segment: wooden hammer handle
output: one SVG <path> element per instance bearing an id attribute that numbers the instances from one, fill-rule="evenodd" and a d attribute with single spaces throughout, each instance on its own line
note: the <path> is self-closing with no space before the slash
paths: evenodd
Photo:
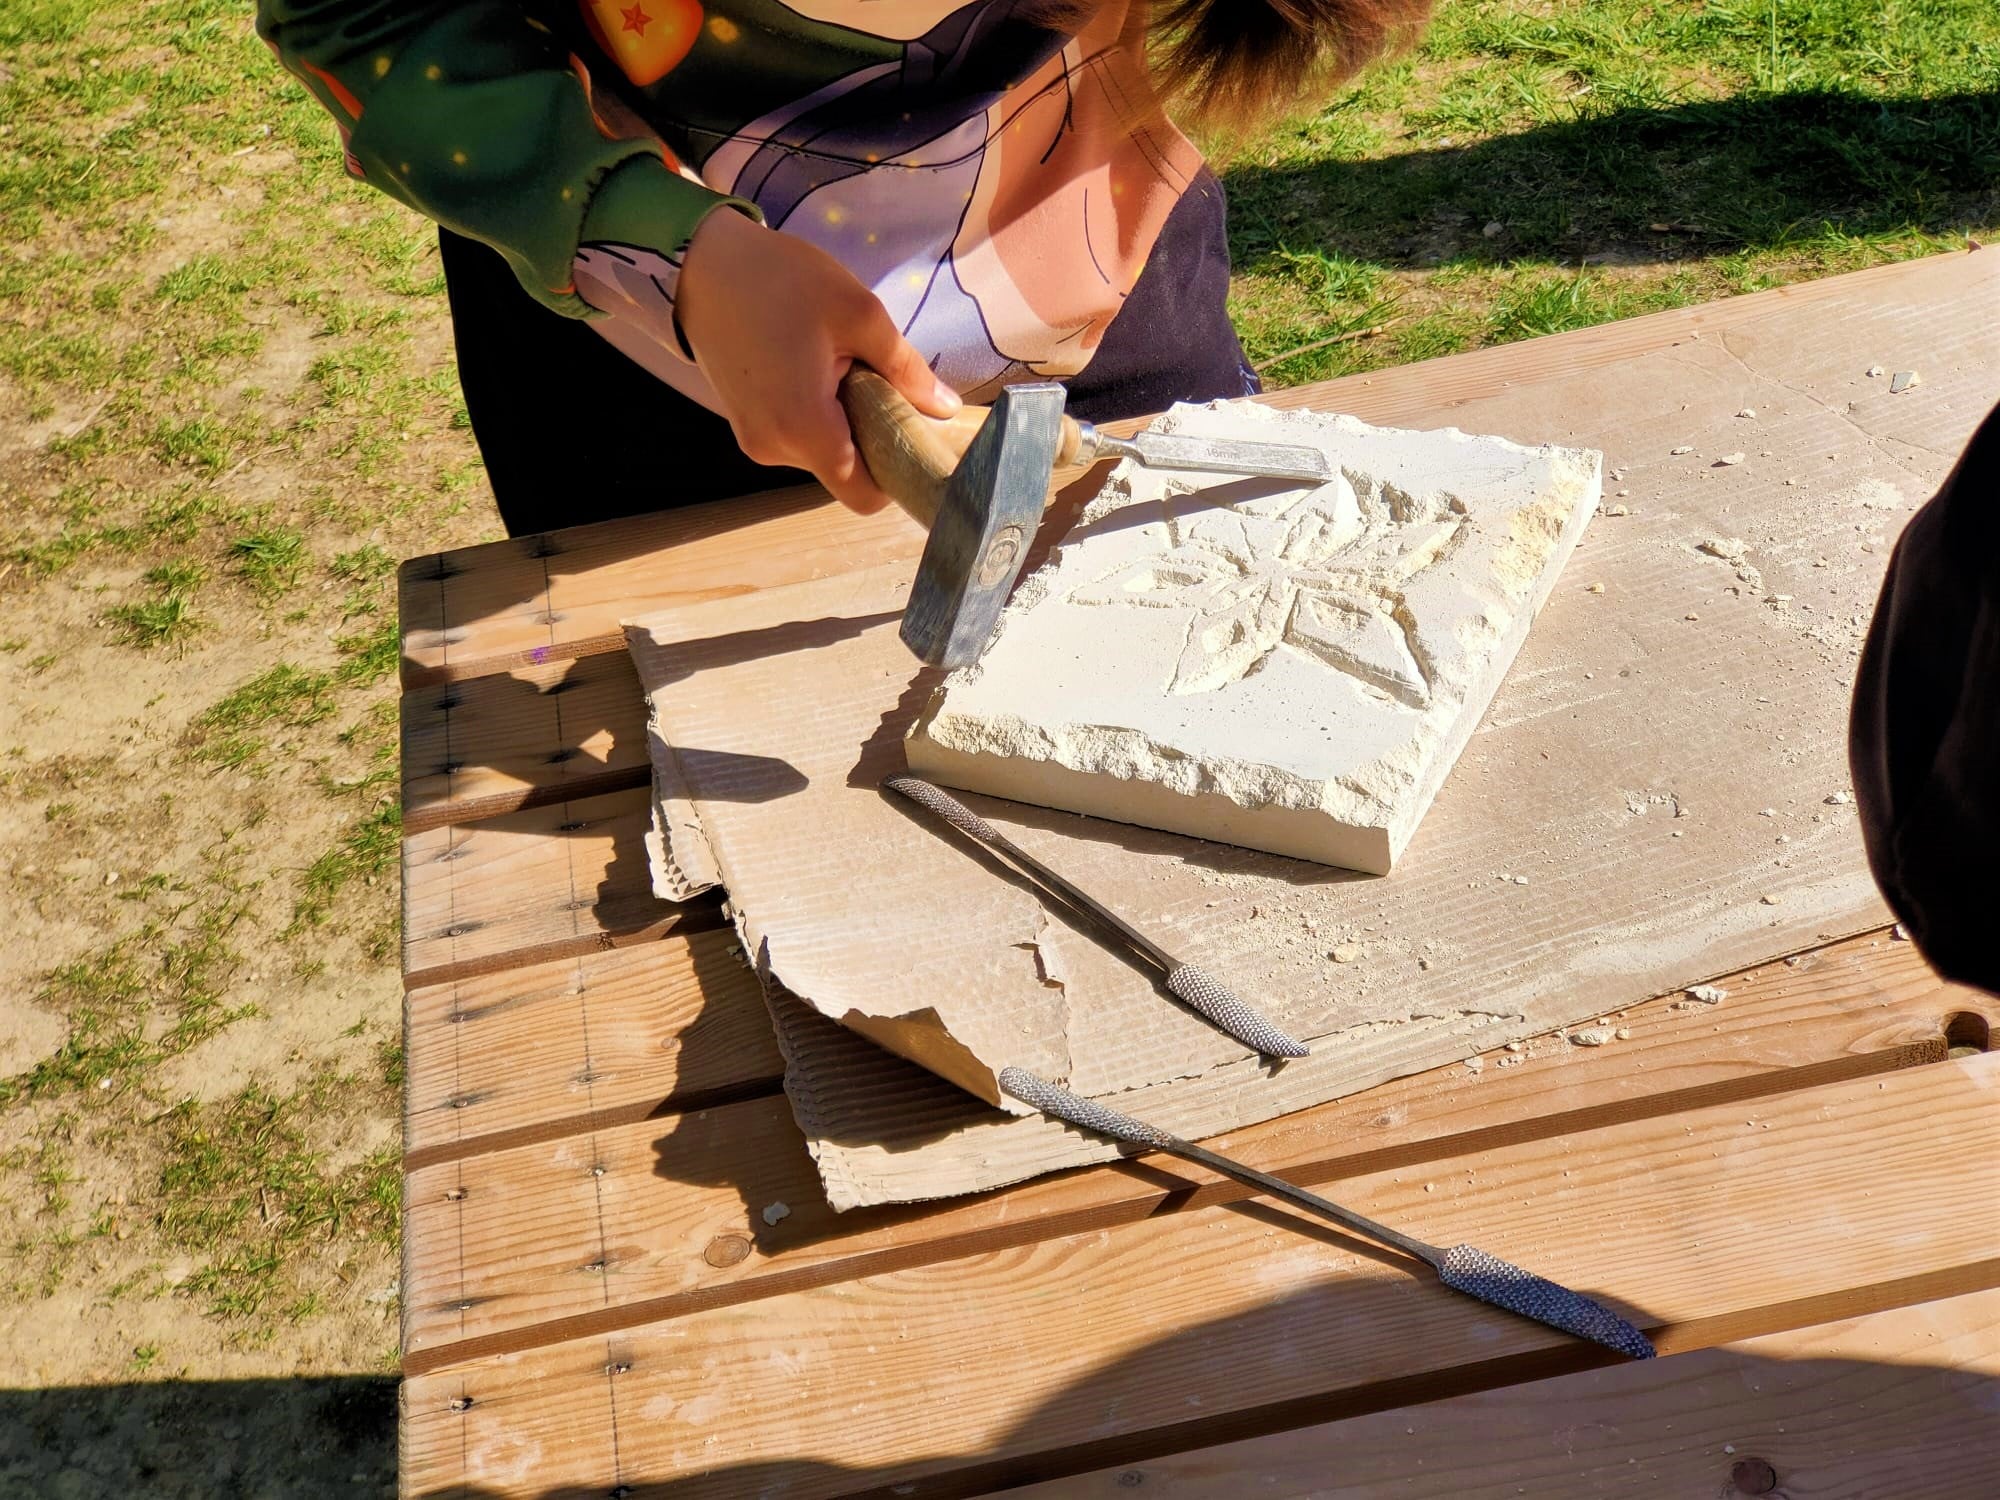
<path id="1" fill-rule="evenodd" d="M 949 477 L 989 414 L 986 407 L 967 405 L 949 420 L 932 419 L 917 411 L 888 381 L 871 369 L 856 364 L 843 379 L 838 391 L 861 455 L 877 485 L 928 530 L 935 520 Z M 1065 415 L 1055 468 L 1069 468 L 1081 444 L 1081 430 L 1074 419 Z"/>

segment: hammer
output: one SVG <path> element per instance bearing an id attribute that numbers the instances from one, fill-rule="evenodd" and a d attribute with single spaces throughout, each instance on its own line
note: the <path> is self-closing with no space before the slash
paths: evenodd
<path id="1" fill-rule="evenodd" d="M 877 485 L 930 532 L 904 615 L 900 639 L 926 664 L 950 668 L 977 661 L 1023 564 L 1044 511 L 1056 492 L 1051 478 L 1060 469 L 1084 470 L 1103 457 L 1128 457 L 1147 467 L 1326 483 L 1334 473 L 1323 451 L 1309 446 L 1151 434 L 1125 442 L 1065 413 L 1066 390 L 1053 382 L 1005 387 L 990 409 L 968 405 L 949 421 L 919 414 L 879 373 L 856 365 L 843 379 L 839 393 L 861 455 Z"/>

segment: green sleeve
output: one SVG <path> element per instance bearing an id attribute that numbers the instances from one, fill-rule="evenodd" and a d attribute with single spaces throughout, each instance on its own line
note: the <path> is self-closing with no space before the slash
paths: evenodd
<path id="1" fill-rule="evenodd" d="M 435 221 L 500 251 L 530 294 L 554 310 L 580 318 L 591 314 L 571 286 L 571 266 L 580 242 L 615 241 L 678 256 L 707 212 L 724 204 L 756 211 L 674 171 L 659 140 L 646 135 L 614 138 L 599 124 L 586 83 L 562 45 L 518 5 L 491 0 L 462 4 L 375 0 L 258 0 L 257 30 L 334 117 L 347 150 L 348 170 Z"/>

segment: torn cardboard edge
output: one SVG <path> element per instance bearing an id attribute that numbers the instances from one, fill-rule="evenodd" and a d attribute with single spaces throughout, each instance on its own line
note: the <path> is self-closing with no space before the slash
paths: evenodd
<path id="1" fill-rule="evenodd" d="M 1002 1097 L 996 1080 L 1001 1065 L 987 1061 L 996 1044 L 976 1023 L 967 1034 L 917 994 L 889 1009 L 868 1005 L 884 988 L 871 988 L 841 1002 L 826 984 L 801 985 L 795 964 L 788 967 L 786 934 L 772 931 L 766 907 L 732 898 L 727 908 L 745 953 L 757 955 L 761 981 L 816 991 L 814 1003 L 848 1029 L 1003 1109 L 1025 1113 L 1025 1107 Z M 720 885 L 736 896 L 743 882 L 732 878 L 730 842 L 720 837 L 700 806 L 703 795 L 717 796 L 717 782 L 748 766 L 753 777 L 767 764 L 783 785 L 748 793 L 755 802 L 794 791 L 800 774 L 781 760 L 732 750 L 721 754 L 676 746 L 656 723 L 647 743 L 657 782 L 653 823 L 646 842 L 655 861 L 655 890 L 681 901 Z M 1025 939 L 1007 966 L 1044 1008 L 1043 1047 L 1035 1053 L 1040 1065 L 1061 1077 L 1070 1071 L 1061 1039 L 1062 989 L 1047 984 L 1031 936 L 1046 929 L 1051 919 L 1038 902 L 1016 900 L 1012 928 Z M 653 618 L 625 623 L 628 641 L 649 691 L 651 718 L 657 721 L 661 691 L 681 685 L 700 670 L 697 664 L 677 661 L 670 669 L 655 666 L 678 648 L 699 649 L 700 643 L 655 638 Z M 808 593 L 849 592 L 859 587 L 871 602 L 900 602 L 909 587 L 910 563 L 805 584 Z M 888 631 L 893 640 L 894 612 L 883 608 L 857 620 L 828 612 L 796 627 L 807 635 L 824 634 L 805 650 L 836 646 L 864 630 Z M 900 814 L 883 814 L 886 822 L 918 844 L 916 854 L 963 880 L 988 878 L 963 866 L 963 856 L 927 837 L 918 839 Z M 789 623 L 753 632 L 763 650 L 765 637 L 795 628 Z M 850 760 L 863 733 L 839 743 L 840 756 Z M 900 733 L 888 743 L 901 770 Z M 915 671 L 904 655 L 896 655 L 899 670 Z M 884 797 L 871 784 L 866 796 L 879 803 Z M 782 605 L 788 590 L 768 591 Z"/>
<path id="2" fill-rule="evenodd" d="M 916 1005 L 873 1020 L 842 1007 L 827 1016 L 795 992 L 813 987 L 798 966 L 798 934 L 772 936 L 772 911 L 781 924 L 801 897 L 835 883 L 806 871 L 774 908 L 765 897 L 773 870 L 798 863 L 780 848 L 732 869 L 732 841 L 744 843 L 746 811 L 769 806 L 754 783 L 714 779 L 753 744 L 849 809 L 876 813 L 896 805 L 876 788 L 881 775 L 896 766 L 855 765 L 853 746 L 894 718 L 885 707 L 912 670 L 899 656 L 890 622 L 870 627 L 841 643 L 842 659 L 783 651 L 760 667 L 797 672 L 788 686 L 768 681 L 740 684 L 685 669 L 688 613 L 705 626 L 704 606 L 653 625 L 635 621 L 632 636 L 643 682 L 659 683 L 661 718 L 671 734 L 677 721 L 703 749 L 684 756 L 662 735 L 653 748 L 666 768 L 665 786 L 688 807 L 669 821 L 700 834 L 688 857 L 731 888 L 730 911 L 746 953 L 754 955 L 787 1056 L 786 1086 L 835 1206 L 939 1198 L 991 1187 L 1117 1154 L 1038 1118 L 1013 1118 L 978 1100 L 997 1067 L 966 1077 L 967 1052 L 957 1038 L 921 1034 L 941 1024 L 934 1006 Z M 1511 986 L 1521 1003 L 1486 1009 L 1475 996 L 1443 1003 L 1391 995 L 1363 1004 L 1360 1020 L 1300 1030 L 1315 1042 L 1315 1055 L 1272 1074 L 1242 1049 L 1149 1079 L 1089 1091 L 1184 1135 L 1198 1137 L 1295 1110 L 1631 1003 L 1680 984 L 1692 966 L 1675 966 L 1647 989 L 1629 989 L 1624 962 L 1605 968 L 1585 948 Z M 1004 884 L 963 852 L 900 814 L 885 817 L 866 846 L 875 860 L 929 865 L 920 887 L 939 891 L 941 904 L 923 917 L 979 947 L 982 924 L 957 918 L 946 888 Z M 844 711 L 856 729 L 831 728 L 816 752 L 799 734 L 797 717 L 771 708 L 808 682 L 853 683 Z M 1262 871 L 1257 889 L 1287 890 L 1271 873 L 1305 867 L 1166 835 L 1127 831 L 1097 853 L 1135 837 L 1163 851 L 1207 856 Z M 1819 896 L 1802 899 L 1786 913 L 1796 926 L 1814 913 L 1873 904 L 1866 875 L 1857 862 Z M 763 595 L 755 632 L 771 635 L 769 620 L 787 615 L 822 618 L 823 582 Z M 1068 922 L 1027 900 L 1013 926 L 1038 944 L 1052 930 L 1060 952 L 1071 947 Z M 832 916 L 822 925 L 834 940 L 895 945 L 898 928 L 872 911 L 857 929 Z M 1021 837 L 1009 812 L 1070 828 L 1110 832 L 1106 825 L 978 800 L 979 811 Z M 841 589 L 874 603 L 907 587 L 907 569 L 842 579 Z M 1678 945 L 1708 955 L 1714 935 L 1733 929 L 1719 911 L 1702 920 L 1677 919 Z M 1385 895 L 1430 884 L 1462 885 L 1463 870 L 1447 865 L 1367 885 Z M 1144 886 L 1171 898 L 1179 887 L 1207 893 L 1201 869 L 1170 856 L 1156 870 L 1166 887 Z M 750 725 L 733 744 L 723 742 L 748 700 L 778 715 L 772 738 Z M 1149 984 L 1142 984 L 1135 1030 L 1164 1030 L 1171 1019 Z M 1072 987 L 1099 956 L 1079 937 L 1072 961 L 1057 960 L 1056 976 Z M 817 828 L 798 853 L 817 854 L 831 833 L 809 807 L 800 811 Z M 1075 875 L 1070 856 L 1050 853 L 1044 828 L 1040 852 Z M 911 1053 L 937 1073 L 957 1075 L 958 1090 L 912 1064 Z M 835 864 L 839 879 L 851 884 L 868 866 Z M 1356 971 L 1333 968 L 1325 981 L 1344 989 Z M 1026 957 L 1038 983 L 1047 979 L 1038 952 Z M 693 710 L 704 693 L 713 699 L 706 718 Z M 877 735 L 891 752 L 902 744 L 899 735 Z M 1048 1073 L 1068 1079 L 1069 1070 L 1057 1064 Z M 1309 879 L 1298 891 L 1325 889 Z"/>
<path id="3" fill-rule="evenodd" d="M 849 1007 L 839 1017 L 826 1016 L 786 988 L 772 961 L 769 938 L 733 899 L 725 904 L 725 913 L 772 1010 L 787 1068 L 786 1085 L 802 1120 L 822 1117 L 812 1105 L 810 1074 L 800 1074 L 789 1037 L 797 1037 L 801 1026 L 793 1011 L 805 1011 L 824 1023 L 847 1031 L 917 1069 L 920 1075 L 944 1082 L 958 1098 L 980 1100 L 1011 1113 L 1025 1113 L 1025 1107 L 1004 1097 L 997 1085 L 998 1067 L 988 1067 L 946 1028 L 934 1007 L 921 1007 L 896 1015 L 874 1016 Z M 648 735 L 656 782 L 652 824 L 645 841 L 653 867 L 654 890 L 665 899 L 683 902 L 726 884 L 672 745 L 656 732 Z M 644 629 L 644 622 L 629 622 L 627 632 Z"/>
<path id="4" fill-rule="evenodd" d="M 1948 264 L 1918 272 L 1898 294 L 1834 301 L 1841 318 L 1777 306 L 1718 341 L 1690 341 L 1631 360 L 1534 378 L 1453 410 L 1461 426 L 1584 439 L 1611 452 L 1642 497 L 1592 533 L 1592 604 L 1569 603 L 1537 629 L 1399 873 L 1356 901 L 1300 888 L 1304 915 L 1368 921 L 1377 1013 L 1393 998 L 1412 1021 L 1442 996 L 1525 1019 L 1488 1027 L 1384 1020 L 1345 1029 L 1339 1076 L 1238 1080 L 1232 1068 L 1123 1093 L 1118 1105 L 1193 1138 L 1294 1109 L 1578 1020 L 1886 918 L 1860 859 L 1849 814 L 1821 807 L 1826 786 L 1843 784 L 1839 685 L 1851 663 L 1839 626 L 1871 602 L 1884 547 L 1855 558 L 1849 516 L 1829 515 L 1824 485 L 1780 489 L 1787 467 L 1843 450 L 1842 481 L 1890 479 L 1906 492 L 1935 482 L 1972 419 L 1994 399 L 1991 321 L 1976 317 L 1993 279 Z M 983 1108 L 798 1003 L 774 1024 L 789 1037 L 787 1087 L 834 1201 L 843 1207 L 971 1192 L 1088 1159 L 1094 1144 Z M 1886 351 L 1921 337 L 1934 363 L 1953 372 L 1887 434 L 1838 399 L 1857 338 Z M 1201 919 L 1206 895 L 1241 922 L 1238 865 L 1179 869 L 1155 888 L 1193 932 L 1222 947 L 1216 969 L 1235 980 L 1226 931 Z M 1671 458 L 1753 401 L 1777 461 L 1695 473 Z M 670 611 L 682 636 L 769 625 L 787 610 L 852 613 L 833 592 Z M 1704 536 L 1740 536 L 1789 611 L 1690 571 L 1681 561 Z M 1626 816 L 1633 788 L 1699 811 L 1694 823 Z M 719 721 L 684 718 L 678 685 L 661 697 L 666 738 Z M 1450 925 L 1427 919 L 1421 906 L 1441 895 L 1453 906 Z M 1326 970 L 1317 982 L 1347 988 L 1356 971 Z M 1787 729 L 1781 753 L 1765 754 L 1774 721 Z M 1774 864 L 1772 834 L 1795 836 Z M 783 732 L 754 748 L 786 753 Z M 698 773 L 686 788 L 701 822 Z"/>
<path id="5" fill-rule="evenodd" d="M 652 722 L 650 711 L 646 739 L 653 775 L 653 797 L 650 826 L 645 838 L 653 891 L 660 899 L 681 905 L 720 885 L 722 879 L 674 751 Z"/>

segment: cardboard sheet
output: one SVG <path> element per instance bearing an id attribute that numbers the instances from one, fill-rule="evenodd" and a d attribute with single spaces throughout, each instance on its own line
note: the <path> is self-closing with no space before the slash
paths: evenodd
<path id="1" fill-rule="evenodd" d="M 787 1086 L 835 1206 L 949 1196 L 1113 1154 L 1061 1128 L 980 1106 L 999 1067 L 1018 1063 L 1188 1136 L 1211 1135 L 1586 1018 L 1884 917 L 1862 862 L 1843 758 L 1846 693 L 1889 543 L 2000 390 L 1993 277 L 1957 278 L 1935 304 L 1762 320 L 1619 364 L 1458 406 L 1450 425 L 1606 450 L 1605 506 L 1394 876 L 1363 877 L 1130 827 L 969 797 L 996 826 L 1314 1044 L 1314 1056 L 1272 1070 L 1182 1011 L 1141 974 L 992 865 L 881 796 L 876 783 L 903 764 L 900 738 L 933 687 L 894 637 L 910 567 L 887 568 L 665 612 L 627 629 L 653 714 L 665 829 L 682 886 L 719 878 L 767 985 L 788 1063 Z M 1925 383 L 1898 396 L 1865 369 L 1920 369 Z"/>

